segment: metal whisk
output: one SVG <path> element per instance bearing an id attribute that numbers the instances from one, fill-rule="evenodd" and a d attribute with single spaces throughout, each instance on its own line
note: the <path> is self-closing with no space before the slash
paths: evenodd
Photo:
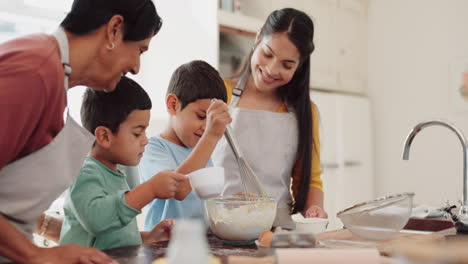
<path id="1" fill-rule="evenodd" d="M 226 138 L 233 151 L 240 169 L 240 175 L 241 181 L 244 191 L 244 198 L 247 200 L 250 195 L 253 194 L 257 196 L 266 197 L 268 196 L 260 183 L 258 178 L 248 163 L 245 159 L 241 151 L 237 142 L 233 136 L 231 125 L 227 125 L 225 133 Z"/>

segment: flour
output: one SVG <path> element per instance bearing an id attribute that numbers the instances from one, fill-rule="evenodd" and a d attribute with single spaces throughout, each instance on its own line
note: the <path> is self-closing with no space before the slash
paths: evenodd
<path id="1" fill-rule="evenodd" d="M 207 208 L 210 220 L 210 225 L 212 232 L 221 238 L 226 240 L 241 241 L 256 239 L 260 234 L 262 232 L 271 228 L 276 214 L 276 203 L 265 203 L 261 202 L 256 204 L 238 205 L 234 205 L 230 204 L 226 205 L 219 204 L 215 207 L 211 208 Z"/>

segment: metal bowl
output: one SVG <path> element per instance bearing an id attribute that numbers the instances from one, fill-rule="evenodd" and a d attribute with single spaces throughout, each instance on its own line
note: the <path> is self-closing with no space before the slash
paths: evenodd
<path id="1" fill-rule="evenodd" d="M 222 239 L 230 241 L 250 241 L 256 239 L 263 231 L 271 229 L 276 215 L 277 202 L 274 199 L 265 197 L 249 197 L 246 199 L 242 196 L 224 196 L 222 197 L 216 197 L 205 200 L 205 206 L 211 231 L 217 236 Z"/>
<path id="2" fill-rule="evenodd" d="M 346 228 L 356 235 L 363 238 L 375 240 L 385 240 L 397 234 L 405 225 L 408 221 L 410 217 L 413 205 L 413 199 L 414 193 L 404 193 L 400 194 L 388 196 L 355 205 L 338 213 L 337 215 L 341 220 Z"/>

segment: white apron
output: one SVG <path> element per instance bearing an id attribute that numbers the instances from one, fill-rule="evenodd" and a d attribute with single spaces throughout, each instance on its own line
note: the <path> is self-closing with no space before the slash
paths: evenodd
<path id="1" fill-rule="evenodd" d="M 291 110 L 287 113 L 281 113 L 259 110 L 253 110 L 236 107 L 245 85 L 239 80 L 239 86 L 234 89 L 229 111 L 233 120 L 231 124 L 233 133 L 237 140 L 246 160 L 252 168 L 268 195 L 276 200 L 278 207 L 274 226 L 293 227 L 293 223 L 290 216 L 289 204 L 292 200 L 290 190 L 292 169 L 296 159 L 298 140 L 298 129 L 297 119 Z M 214 164 L 225 168 L 225 183 L 223 195 L 228 195 L 243 191 L 238 164 L 232 150 L 224 137 L 218 143 L 212 157 Z"/>
<path id="2" fill-rule="evenodd" d="M 9 164 L 0 171 L 0 214 L 31 239 L 37 223 L 37 219 L 66 188 L 73 183 L 84 160 L 91 147 L 94 140 L 94 136 L 75 122 L 69 114 L 67 109 L 65 125 L 57 135 L 49 144 L 30 154 Z M 60 28 L 54 35 L 58 42 L 65 73 L 65 80 L 64 87 L 66 96 L 68 87 L 68 75 L 70 74 L 68 42 L 64 31 Z"/>

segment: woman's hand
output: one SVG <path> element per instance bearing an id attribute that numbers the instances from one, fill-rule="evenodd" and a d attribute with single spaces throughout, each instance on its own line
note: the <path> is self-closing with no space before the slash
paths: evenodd
<path id="1" fill-rule="evenodd" d="M 167 219 L 162 221 L 157 225 L 149 232 L 146 232 L 146 234 L 143 234 L 143 243 L 146 244 L 150 244 L 155 243 L 161 241 L 166 241 L 170 239 L 171 234 L 175 221 L 174 219 Z"/>
<path id="2" fill-rule="evenodd" d="M 320 207 L 316 205 L 313 205 L 307 209 L 303 214 L 305 218 L 317 217 L 320 218 L 328 218 L 328 214 Z"/>
<path id="3" fill-rule="evenodd" d="M 113 260 L 108 256 L 104 253 L 94 248 L 85 247 L 74 244 L 67 244 L 67 245 L 49 248 L 38 248 L 37 254 L 32 255 L 30 259 L 27 263 L 36 264 L 45 264 L 43 263 L 52 264 L 60 264 L 64 263 L 73 264 L 119 264 L 114 260 Z"/>

